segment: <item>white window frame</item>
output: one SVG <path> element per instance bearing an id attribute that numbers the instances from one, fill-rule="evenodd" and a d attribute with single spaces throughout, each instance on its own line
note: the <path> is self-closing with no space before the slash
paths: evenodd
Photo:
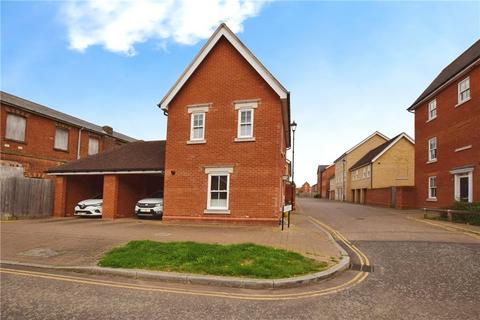
<path id="1" fill-rule="evenodd" d="M 253 132 L 254 126 L 254 109 L 252 108 L 246 108 L 242 109 L 238 109 L 238 119 L 237 134 L 237 138 L 242 139 L 249 138 L 253 138 L 254 136 Z M 242 123 L 242 116 L 241 118 L 243 112 L 249 112 L 250 114 L 250 122 L 248 122 Z M 250 125 L 250 133 L 246 135 L 242 135 L 242 125 Z"/>
<path id="2" fill-rule="evenodd" d="M 428 103 L 428 121 L 430 121 L 436 118 L 437 116 L 437 106 L 436 99 L 434 99 Z"/>
<path id="3" fill-rule="evenodd" d="M 191 115 L 190 137 L 190 141 L 205 141 L 205 129 L 206 113 L 204 112 L 200 112 L 196 111 L 198 112 L 192 112 Z M 202 116 L 202 126 L 194 126 L 194 118 L 198 116 Z M 202 129 L 202 133 L 201 137 L 197 137 L 197 139 L 194 135 L 194 131 L 196 128 L 200 128 Z"/>
<path id="4" fill-rule="evenodd" d="M 187 144 L 199 144 L 204 143 L 206 142 L 205 138 L 206 130 L 206 114 L 209 110 L 211 103 L 205 103 L 203 104 L 187 105 L 187 110 L 190 115 L 190 136 L 188 142 L 187 140 Z M 202 138 L 198 138 L 194 139 L 194 116 L 199 114 L 203 114 L 203 123 Z"/>
<path id="5" fill-rule="evenodd" d="M 438 155 L 438 149 L 437 138 L 435 137 L 433 137 L 428 140 L 428 162 L 433 162 L 437 161 Z M 432 157 L 432 151 L 435 150 L 435 155 L 436 156 Z M 435 148 L 432 148 L 432 142 L 434 142 L 434 144 Z"/>
<path id="6" fill-rule="evenodd" d="M 207 208 L 203 213 L 213 213 L 228 214 L 230 213 L 229 209 L 230 189 L 230 176 L 233 171 L 233 166 L 231 167 L 219 167 L 205 168 L 205 172 L 207 175 L 208 182 L 207 195 Z M 226 207 L 211 207 L 211 192 L 216 192 L 211 190 L 211 180 L 213 176 L 227 176 L 227 180 L 226 191 L 227 195 L 226 202 Z"/>
<path id="7" fill-rule="evenodd" d="M 471 96 L 469 76 L 458 83 L 458 104 L 456 105 L 459 105 L 469 100 Z M 465 96 L 467 97 L 462 98 L 462 94 L 465 92 L 469 93 Z M 464 89 L 462 89 L 462 85 L 465 84 L 466 84 Z"/>
<path id="8" fill-rule="evenodd" d="M 5 138 L 9 140 L 20 142 L 24 142 L 26 141 L 26 137 L 27 119 L 26 117 L 16 114 L 12 113 L 7 113 L 6 119 Z M 22 137 L 12 136 L 12 134 L 15 135 L 15 133 L 10 131 L 12 130 L 9 126 L 9 119 L 18 119 L 18 120 L 22 119 L 23 121 L 23 132 Z M 11 123 L 10 126 L 12 125 Z"/>
<path id="9" fill-rule="evenodd" d="M 235 110 L 237 110 L 237 136 L 234 140 L 240 142 L 243 141 L 255 141 L 254 130 L 254 116 L 255 110 L 258 106 L 258 100 L 251 101 L 244 101 L 234 102 Z M 241 135 L 241 114 L 246 111 L 251 113 L 251 120 L 250 124 L 251 128 L 251 135 Z"/>
<path id="10" fill-rule="evenodd" d="M 88 140 L 88 148 L 87 152 L 89 156 L 92 155 L 98 154 L 100 150 L 100 139 L 96 137 L 90 136 Z M 91 150 L 91 141 L 92 141 L 95 140 L 97 141 L 97 149 L 95 153 L 92 153 Z"/>
<path id="11" fill-rule="evenodd" d="M 469 189 L 468 202 L 473 202 L 473 170 L 471 170 L 467 172 L 463 172 L 455 173 L 454 176 L 454 199 L 457 201 L 461 201 L 460 196 L 460 178 L 465 177 L 467 177 L 469 182 Z"/>
<path id="12" fill-rule="evenodd" d="M 428 179 L 428 199 L 436 200 L 437 198 L 437 177 L 435 176 L 429 176 Z M 432 190 L 435 190 L 435 195 L 432 194 Z M 432 185 L 432 180 L 434 181 L 434 185 Z"/>
<path id="13" fill-rule="evenodd" d="M 67 128 L 56 126 L 58 127 L 55 127 L 54 146 L 54 148 L 55 150 L 68 151 L 69 143 L 69 129 Z M 62 146 L 58 146 L 57 143 L 58 143 L 57 138 L 57 131 L 61 131 L 66 132 L 66 144 L 64 148 Z"/>

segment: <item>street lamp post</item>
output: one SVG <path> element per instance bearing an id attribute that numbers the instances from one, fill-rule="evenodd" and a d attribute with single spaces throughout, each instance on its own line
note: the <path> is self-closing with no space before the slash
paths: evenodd
<path id="1" fill-rule="evenodd" d="M 292 177 L 293 191 L 292 200 L 293 200 L 296 193 L 296 186 L 294 180 L 295 162 L 295 133 L 297 126 L 297 124 L 294 120 L 290 125 L 291 129 L 293 133 L 292 153 Z M 294 200 L 293 205 L 295 202 Z"/>

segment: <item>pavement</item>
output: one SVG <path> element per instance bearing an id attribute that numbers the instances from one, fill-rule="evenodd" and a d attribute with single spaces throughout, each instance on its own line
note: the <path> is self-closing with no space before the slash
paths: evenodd
<path id="1" fill-rule="evenodd" d="M 222 288 L 162 283 L 148 280 L 119 278 L 96 275 L 86 276 L 66 272 L 42 271 L 32 268 L 1 269 L 1 319 L 40 319 L 44 318 L 77 319 L 249 319 L 480 319 L 478 292 L 480 285 L 480 239 L 476 234 L 425 223 L 414 218 L 417 213 L 313 199 L 298 199 L 299 215 L 295 217 L 305 222 L 314 219 L 331 227 L 341 236 L 345 237 L 352 246 L 367 257 L 375 271 L 367 273 L 349 270 L 336 277 L 308 287 L 286 289 L 281 291 Z M 219 236 L 227 237 L 222 228 L 208 229 L 212 237 Z M 281 243 L 277 236 L 267 235 L 265 239 L 277 237 L 275 243 Z M 4 225 L 2 225 L 2 252 L 4 248 L 3 239 Z M 76 239 L 81 239 L 81 235 L 69 235 Z M 21 241 L 24 234 L 18 234 L 17 240 Z M 110 239 L 105 227 L 105 239 Z M 55 236 L 57 241 L 62 241 L 63 237 Z M 138 229 L 132 226 L 129 231 Z M 44 245 L 37 243 L 37 248 Z"/>
<path id="2" fill-rule="evenodd" d="M 57 266 L 95 266 L 100 257 L 107 251 L 114 247 L 122 245 L 132 240 L 153 240 L 162 242 L 173 241 L 193 241 L 209 243 L 221 243 L 226 244 L 251 242 L 299 252 L 314 259 L 327 262 L 332 266 L 336 263 L 331 260 L 339 261 L 342 253 L 329 236 L 317 228 L 304 216 L 294 216 L 292 222 L 291 227 L 281 231 L 279 226 L 241 226 L 237 225 L 193 224 L 165 224 L 161 221 L 157 220 L 119 219 L 111 221 L 105 221 L 100 219 L 70 218 L 56 218 L 33 220 L 20 220 L 5 222 L 1 222 L 1 260 Z"/>

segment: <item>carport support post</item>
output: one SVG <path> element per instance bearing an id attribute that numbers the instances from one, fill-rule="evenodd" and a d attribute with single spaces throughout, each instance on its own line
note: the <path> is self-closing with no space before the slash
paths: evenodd
<path id="1" fill-rule="evenodd" d="M 103 192 L 103 200 L 102 219 L 113 219 L 117 217 L 118 205 L 119 181 L 118 175 L 104 175 Z"/>
<path id="2" fill-rule="evenodd" d="M 56 217 L 65 217 L 66 215 L 66 205 L 67 177 L 65 176 L 57 176 L 55 177 L 54 200 L 54 205 L 53 216 Z"/>

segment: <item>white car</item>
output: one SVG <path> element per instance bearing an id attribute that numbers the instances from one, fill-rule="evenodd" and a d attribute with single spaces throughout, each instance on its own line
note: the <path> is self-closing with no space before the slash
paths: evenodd
<path id="1" fill-rule="evenodd" d="M 77 216 L 102 217 L 102 212 L 103 198 L 101 194 L 89 199 L 83 200 L 78 203 L 74 210 L 74 215 Z"/>
<path id="2" fill-rule="evenodd" d="M 135 214 L 140 218 L 144 217 L 163 218 L 163 192 L 157 191 L 149 197 L 138 201 L 135 207 Z"/>

